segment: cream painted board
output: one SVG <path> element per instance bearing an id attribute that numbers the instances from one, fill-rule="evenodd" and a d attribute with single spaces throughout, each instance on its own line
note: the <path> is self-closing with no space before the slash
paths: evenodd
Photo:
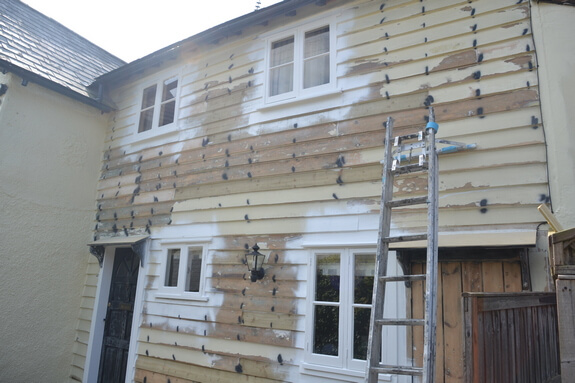
<path id="1" fill-rule="evenodd" d="M 439 127 L 437 139 L 448 139 L 458 141 L 462 141 L 479 133 L 483 134 L 508 128 L 533 126 L 533 117 L 537 118 L 539 124 L 541 122 L 539 106 L 529 106 L 523 108 L 495 113 L 491 114 L 484 119 L 476 118 L 467 118 L 451 121 L 438 121 Z"/>
<path id="2" fill-rule="evenodd" d="M 430 92 L 434 99 L 434 103 L 439 104 L 453 102 L 468 98 L 475 98 L 477 95 L 476 91 L 481 91 L 481 97 L 497 94 L 520 89 L 535 88 L 538 82 L 536 71 L 531 71 L 520 69 L 515 72 L 510 72 L 494 74 L 487 73 L 484 79 L 483 74 L 484 66 L 477 66 L 472 68 L 481 71 L 482 77 L 480 81 L 469 81 L 459 84 L 454 84 L 450 81 L 452 77 L 447 77 L 447 82 L 442 85 L 434 85 Z M 416 79 L 412 79 L 414 83 L 418 82 L 424 87 L 431 84 L 421 75 Z M 387 90 L 387 86 L 383 86 L 382 91 Z M 402 91 L 400 88 L 396 91 Z M 410 87 L 406 84 L 408 89 Z"/>
<path id="3" fill-rule="evenodd" d="M 477 49 L 470 47 L 457 52 L 448 52 L 438 55 L 430 57 L 426 57 L 415 60 L 404 60 L 403 62 L 387 66 L 386 64 L 389 53 L 385 54 L 363 60 L 355 60 L 342 63 L 338 66 L 338 77 L 349 75 L 353 77 L 355 65 L 360 69 L 362 64 L 370 63 L 386 73 L 390 80 L 397 80 L 420 72 L 420 68 L 428 66 L 431 76 L 435 72 L 441 71 L 443 67 L 453 70 L 458 61 L 467 60 L 458 64 L 466 67 L 473 63 L 480 65 L 478 61 L 479 55 L 482 55 L 482 62 L 487 62 L 497 60 L 501 60 L 513 56 L 530 55 L 533 51 L 527 51 L 526 48 L 533 45 L 531 37 L 528 35 L 513 39 L 481 46 Z"/>
<path id="4" fill-rule="evenodd" d="M 248 357 L 253 357 L 264 358 L 281 353 L 283 358 L 286 363 L 291 364 L 297 357 L 297 352 L 293 349 L 263 344 L 259 344 L 255 347 L 251 344 L 236 341 L 235 339 L 229 340 L 214 338 L 208 338 L 201 336 L 163 331 L 159 331 L 147 328 L 141 328 L 139 336 L 139 341 L 146 344 L 149 335 L 149 343 L 154 344 L 174 345 L 177 343 L 178 347 L 201 348 L 197 345 L 205 345 L 206 351 L 210 353 L 236 354 Z"/>
<path id="5" fill-rule="evenodd" d="M 545 146 L 539 142 L 534 143 L 530 143 L 511 145 L 508 147 L 497 147 L 489 149 L 484 146 L 479 146 L 475 149 L 472 149 L 457 153 L 440 155 L 439 166 L 441 171 L 463 171 L 470 169 L 493 167 L 504 165 L 518 165 L 524 163 L 545 163 Z M 367 162 L 375 162 L 380 157 L 381 151 L 375 148 L 362 151 L 362 157 Z M 470 144 L 477 143 L 476 136 L 470 137 L 461 137 L 464 144 Z M 361 194 L 357 196 L 361 197 Z"/>
<path id="6" fill-rule="evenodd" d="M 175 361 L 162 359 L 152 358 L 140 355 L 136 363 L 136 368 L 144 371 L 136 371 L 141 375 L 146 376 L 146 371 L 157 371 L 168 375 L 187 379 L 190 381 L 200 381 L 204 383 L 217 383 L 233 381 L 239 383 L 277 383 L 278 380 L 263 378 L 255 376 L 250 376 L 245 373 L 239 374 L 235 372 L 221 370 L 210 367 L 191 366 L 183 363 L 179 363 Z M 286 376 L 280 376 L 279 381 L 286 381 Z M 245 364 L 250 364 L 250 361 L 244 361 Z M 234 362 L 239 362 L 239 359 Z"/>
<path id="7" fill-rule="evenodd" d="M 158 317 L 158 320 L 166 321 L 169 320 L 180 320 L 185 321 L 179 323 L 188 323 L 193 327 L 195 321 L 199 323 L 218 322 L 218 315 L 224 313 L 226 318 L 235 318 L 250 310 L 239 310 L 240 305 L 238 301 L 237 307 L 229 309 L 221 307 L 221 302 L 207 301 L 197 301 L 181 299 L 169 299 L 161 298 L 161 294 L 156 298 L 146 302 L 146 315 Z M 286 297 L 280 299 L 297 299 L 306 297 L 306 293 L 297 288 L 292 292 L 286 293 Z M 250 282 L 249 280 L 244 280 L 240 278 L 231 280 L 238 285 L 238 293 L 245 287 L 247 293 Z M 264 294 L 272 300 L 274 287 L 276 291 L 282 288 L 280 281 L 278 284 L 270 285 L 268 291 L 259 294 Z M 209 297 L 212 293 L 219 294 L 218 290 L 212 287 L 211 282 L 206 291 L 206 296 Z M 287 316 L 287 313 L 271 313 L 274 317 L 281 316 Z M 249 301 L 249 295 L 244 300 Z M 177 328 L 174 324 L 173 329 Z M 235 320 L 231 323 L 237 323 Z"/>
<path id="8" fill-rule="evenodd" d="M 290 218 L 332 217 L 336 218 L 341 216 L 352 215 L 370 214 L 375 210 L 379 210 L 379 199 L 374 198 L 356 203 L 343 204 L 335 200 L 318 202 L 278 204 L 271 208 L 266 205 L 259 205 L 253 204 L 245 207 L 223 208 L 216 211 L 204 210 L 188 211 L 184 214 L 174 214 L 174 219 L 181 224 L 187 222 L 191 223 L 214 222 L 238 222 L 245 221 L 247 216 L 249 223 L 259 220 Z M 546 187 L 538 185 L 523 187 L 530 192 L 519 193 L 516 187 L 514 193 L 510 194 L 509 187 L 502 187 L 497 189 L 477 190 L 469 190 L 460 193 L 456 191 L 443 193 L 440 200 L 440 206 L 446 206 L 455 207 L 478 203 L 482 198 L 476 197 L 481 194 L 496 195 L 501 194 L 507 197 L 502 199 L 499 203 L 510 204 L 530 204 L 538 202 L 537 198 L 546 193 Z M 462 194 L 471 199 L 461 198 Z M 459 196 L 459 198 L 452 198 L 452 196 Z M 422 195 L 423 189 L 418 195 Z"/>
<path id="9" fill-rule="evenodd" d="M 317 197 L 328 195 L 333 192 L 333 186 L 318 186 L 320 187 L 300 188 L 289 190 L 267 191 L 245 193 L 239 194 L 232 194 L 219 197 L 208 197 L 195 199 L 191 199 L 174 204 L 174 213 L 199 210 L 209 210 L 221 208 L 240 207 L 248 207 L 252 205 L 258 205 L 260 206 L 284 204 L 323 200 L 323 197 Z M 376 195 L 381 192 L 381 187 L 380 183 L 356 183 L 348 185 L 337 192 L 340 199 L 370 197 Z"/>
<path id="10" fill-rule="evenodd" d="M 237 222 L 222 222 L 217 224 L 219 235 L 231 236 L 239 234 L 255 236 L 274 235 L 284 235 L 304 232 L 309 234 L 326 233 L 358 232 L 360 225 L 360 217 L 354 216 L 343 216 L 339 217 L 314 217 L 305 219 L 297 218 L 269 219 L 247 223 Z M 531 205 L 523 205 L 511 208 L 501 207 L 492 207 L 493 214 L 480 214 L 480 208 L 465 209 L 460 208 L 454 210 L 441 212 L 441 225 L 454 227 L 471 224 L 485 225 L 502 224 L 517 224 L 532 223 L 541 221 L 536 208 L 539 203 Z M 426 211 L 421 214 L 405 214 L 401 216 L 396 214 L 398 224 L 401 223 L 400 227 L 404 229 L 411 227 L 419 227 L 422 222 L 426 222 Z M 377 229 L 377 214 L 361 216 L 373 218 L 373 230 Z M 361 221 L 365 226 L 365 217 Z M 193 229 L 193 224 L 186 224 Z"/>
<path id="11" fill-rule="evenodd" d="M 526 88 L 528 83 L 532 86 L 537 85 L 537 78 L 535 70 L 530 72 L 522 66 L 509 61 L 491 61 L 462 68 L 458 68 L 425 74 L 426 63 L 417 63 L 420 65 L 414 65 L 413 72 L 406 74 L 410 77 L 396 78 L 389 75 L 390 83 L 386 82 L 385 76 L 387 72 L 382 72 L 375 80 L 383 82 L 380 94 L 393 96 L 415 92 L 419 92 L 423 89 L 427 89 L 434 98 L 434 102 L 438 104 L 450 102 L 454 102 L 476 97 L 476 90 L 480 88 L 481 96 Z M 482 74 L 478 82 L 474 77 L 478 71 Z"/>
<path id="12" fill-rule="evenodd" d="M 421 60 L 430 57 L 447 54 L 474 48 L 474 40 L 478 49 L 513 37 L 520 38 L 523 36 L 523 32 L 529 25 L 527 21 L 523 21 L 515 24 L 504 27 L 487 29 L 474 34 L 455 36 L 451 38 L 426 43 L 422 41 L 418 44 L 407 46 L 405 42 L 400 38 L 374 42 L 359 46 L 354 49 L 354 53 L 355 57 L 363 57 L 367 58 L 380 57 L 380 60 L 389 64 L 400 63 L 404 61 Z"/>
<path id="13" fill-rule="evenodd" d="M 351 35 L 338 41 L 338 49 L 349 49 L 362 44 L 376 37 L 385 45 L 392 39 L 399 39 L 403 41 L 404 46 L 409 46 L 451 38 L 458 35 L 479 35 L 487 29 L 523 20 L 528 17 L 524 8 L 515 6 L 505 9 L 498 8 L 493 12 L 478 13 L 475 17 L 469 18 L 469 11 L 463 10 L 460 4 L 458 7 L 443 9 L 439 11 L 397 21 L 389 20 L 389 12 L 383 12 L 375 17 L 381 18 L 385 17 L 385 22 L 378 25 L 374 24 L 376 30 L 367 30 Z M 493 5 L 499 4 L 496 2 L 487 2 Z M 394 47 L 392 43 L 388 49 Z"/>
<path id="14" fill-rule="evenodd" d="M 452 27 L 462 33 L 473 32 L 472 26 L 476 24 L 475 30 L 485 29 L 528 17 L 525 6 L 518 6 L 512 0 L 503 2 L 481 2 L 483 6 L 482 12 L 475 12 L 474 16 L 470 17 L 471 9 L 478 5 L 477 0 L 471 4 L 467 1 L 456 4 L 423 14 L 420 13 L 411 17 L 404 17 L 403 11 L 397 13 L 400 17 L 394 20 L 393 15 L 388 9 L 387 5 L 383 8 L 383 12 L 370 15 L 368 20 L 359 26 L 374 25 L 380 38 L 385 38 L 385 32 L 391 38 L 429 30 L 430 40 L 441 36 L 446 37 L 450 35 L 440 35 L 434 38 L 433 29 Z M 351 33 L 351 40 L 345 46 L 361 45 L 368 38 L 359 38 L 362 34 L 369 33 L 369 29 L 357 30 L 348 29 L 344 23 L 343 28 L 347 33 Z M 421 7 L 425 6 L 427 11 L 429 3 L 423 5 L 421 2 L 413 5 L 421 12 Z M 341 40 L 347 41 L 347 36 Z"/>

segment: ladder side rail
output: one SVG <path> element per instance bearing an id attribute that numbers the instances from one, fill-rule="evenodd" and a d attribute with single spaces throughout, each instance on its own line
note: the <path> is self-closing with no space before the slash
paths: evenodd
<path id="1" fill-rule="evenodd" d="M 394 176 L 391 170 L 392 160 L 392 141 L 393 119 L 388 117 L 386 125 L 385 148 L 383 164 L 383 171 L 382 196 L 380 204 L 380 219 L 378 233 L 378 240 L 376 253 L 375 274 L 372 298 L 372 307 L 370 321 L 370 329 L 368 343 L 366 377 L 366 383 L 377 383 L 378 379 L 378 372 L 375 368 L 379 365 L 382 352 L 382 327 L 376 323 L 376 319 L 383 316 L 386 283 L 379 278 L 387 274 L 387 269 L 389 246 L 389 242 L 385 241 L 385 238 L 389 237 L 391 221 L 391 208 L 387 202 L 392 201 Z"/>
<path id="2" fill-rule="evenodd" d="M 428 227 L 427 250 L 425 306 L 424 346 L 423 367 L 423 383 L 433 383 L 435 379 L 436 332 L 437 304 L 438 252 L 438 197 L 439 187 L 438 154 L 436 150 L 436 142 L 435 135 L 437 127 L 434 117 L 433 109 L 430 106 L 430 117 L 427 130 L 428 154 L 429 165 L 428 178 Z"/>

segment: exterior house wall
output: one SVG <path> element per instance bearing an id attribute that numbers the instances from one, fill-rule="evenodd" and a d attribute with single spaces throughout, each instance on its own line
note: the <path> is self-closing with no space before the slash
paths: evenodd
<path id="1" fill-rule="evenodd" d="M 182 43 L 176 59 L 115 85 L 110 94 L 118 108 L 108 127 L 98 190 L 97 237 L 150 234 L 151 238 L 141 289 L 144 300 L 142 313 L 136 313 L 135 381 L 164 381 L 169 377 L 186 381 L 319 381 L 337 378 L 337 371 L 311 365 L 305 355 L 309 346 L 311 255 L 314 249 L 347 248 L 374 248 L 377 238 L 384 132 L 383 122 L 391 115 L 398 133 L 413 132 L 425 125 L 428 105 L 433 105 L 440 128 L 438 137 L 477 144 L 477 150 L 440 158 L 440 246 L 482 246 L 535 245 L 536 230 L 542 219 L 535 207 L 549 198 L 545 140 L 539 102 L 539 86 L 529 4 L 497 0 L 467 1 L 445 0 L 429 2 L 401 1 L 328 1 L 322 6 L 314 4 L 297 9 L 297 15 L 280 16 L 263 25 L 245 26 L 239 33 L 212 44 L 201 40 Z M 337 92 L 315 98 L 273 106 L 264 104 L 266 40 L 273 34 L 307 22 L 333 19 L 335 30 Z M 162 291 L 167 247 L 181 243 L 206 245 L 205 300 L 168 298 Z M 179 76 L 177 119 L 173 126 L 138 134 L 138 116 L 144 87 L 175 75 Z M 268 257 L 264 280 L 252 284 L 242 261 L 245 251 L 256 243 Z M 425 210 L 406 209 L 394 217 L 393 228 L 396 233 L 420 232 L 425 224 Z M 419 176 L 396 185 L 397 196 L 425 194 L 425 182 Z M 90 317 L 90 291 L 95 295 L 98 270 L 92 267 L 85 300 L 84 319 Z M 361 381 L 361 372 L 347 371 L 346 380 Z M 405 306 L 398 293 L 397 308 Z"/>
<path id="2" fill-rule="evenodd" d="M 575 80 L 573 74 L 575 67 L 575 43 L 565 35 L 565 30 L 574 30 L 570 23 L 575 14 L 575 8 L 568 6 L 559 6 L 552 4 L 539 3 L 533 6 L 533 22 L 534 38 L 537 45 L 539 66 L 538 72 L 541 82 L 541 97 L 549 102 L 542 102 L 542 115 L 545 122 L 547 143 L 552 204 L 556 216 L 565 229 L 575 227 L 575 208 L 573 201 L 575 186 L 575 160 L 571 144 L 575 139 L 575 111 L 572 107 L 572 95 L 575 88 Z"/>
<path id="3" fill-rule="evenodd" d="M 0 76 L 0 83 L 8 85 L 7 91 L 0 99 L 0 231 L 0 280 L 2 316 L 0 328 L 0 381 L 39 381 L 64 382 L 68 379 L 81 293 L 86 280 L 85 273 L 89 257 L 85 244 L 92 226 L 95 190 L 107 117 L 94 108 L 60 95 L 30 82 L 25 86 L 21 85 L 21 78 L 8 73 Z"/>

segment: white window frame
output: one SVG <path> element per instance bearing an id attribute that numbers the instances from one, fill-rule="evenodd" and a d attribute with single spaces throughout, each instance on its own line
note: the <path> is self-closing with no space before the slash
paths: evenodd
<path id="1" fill-rule="evenodd" d="M 179 75 L 164 76 L 161 80 L 147 83 L 139 89 L 137 105 L 137 119 L 135 129 L 138 139 L 142 139 L 164 133 L 170 130 L 176 123 L 178 116 L 178 111 L 181 88 L 181 79 Z M 165 103 L 162 99 L 163 89 L 165 82 L 175 80 L 178 82 L 174 99 L 175 103 L 173 121 L 161 126 L 159 125 L 161 106 Z M 139 132 L 142 115 L 142 102 L 144 91 L 155 85 L 156 87 L 156 91 L 154 103 L 150 108 L 153 108 L 152 125 L 149 130 Z"/>
<path id="2" fill-rule="evenodd" d="M 159 283 L 157 298 L 185 299 L 191 300 L 208 301 L 205 293 L 207 256 L 208 252 L 208 246 L 204 243 L 167 243 L 162 245 L 160 274 Z M 185 291 L 186 277 L 186 269 L 188 262 L 189 252 L 190 248 L 196 248 L 201 250 L 201 269 L 199 279 L 199 292 Z M 180 257 L 178 275 L 178 281 L 176 286 L 166 286 L 166 275 L 168 267 L 168 255 L 170 250 L 180 250 Z"/>
<path id="3" fill-rule="evenodd" d="M 345 248 L 326 248 L 312 250 L 310 258 L 309 273 L 309 287 L 307 305 L 307 310 L 305 354 L 305 368 L 314 370 L 314 364 L 320 372 L 324 374 L 330 372 L 337 373 L 339 369 L 342 374 L 350 373 L 358 377 L 364 376 L 367 361 L 353 359 L 353 308 L 358 305 L 354 303 L 354 254 L 374 254 L 374 267 L 376 250 L 372 247 L 361 248 L 351 247 Z M 317 263 L 317 255 L 334 254 L 340 254 L 340 300 L 338 304 L 333 304 L 340 307 L 338 356 L 332 356 L 313 353 L 315 313 L 316 271 Z"/>
<path id="4" fill-rule="evenodd" d="M 264 96 L 264 103 L 266 106 L 316 97 L 333 93 L 337 90 L 336 83 L 336 31 L 335 16 L 300 25 L 270 36 L 265 39 L 265 45 Z M 329 26 L 329 61 L 330 79 L 328 83 L 304 89 L 303 84 L 304 41 L 305 33 L 325 26 Z M 292 91 L 273 96 L 270 96 L 271 84 L 271 72 L 270 67 L 271 63 L 272 43 L 292 36 L 294 37 L 294 85 Z"/>

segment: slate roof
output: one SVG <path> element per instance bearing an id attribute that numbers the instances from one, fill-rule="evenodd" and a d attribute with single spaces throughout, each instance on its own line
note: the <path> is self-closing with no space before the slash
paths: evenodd
<path id="1" fill-rule="evenodd" d="M 53 85 L 56 90 L 73 97 L 78 96 L 94 100 L 87 88 L 96 78 L 125 64 L 125 62 L 94 44 L 57 22 L 18 0 L 0 0 L 0 69 L 16 73 L 24 78 L 42 85 Z"/>

